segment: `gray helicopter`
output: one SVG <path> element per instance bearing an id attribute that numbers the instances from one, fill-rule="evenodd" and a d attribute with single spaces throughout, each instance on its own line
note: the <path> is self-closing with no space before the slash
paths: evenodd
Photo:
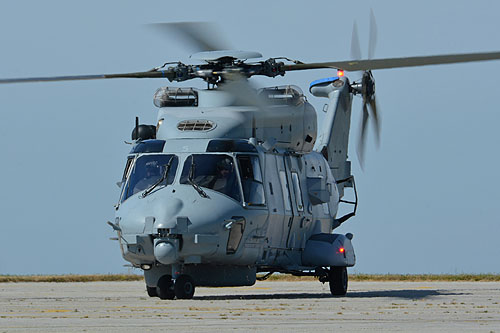
<path id="1" fill-rule="evenodd" d="M 1 84 L 17 83 L 120 78 L 164 78 L 171 82 L 180 82 L 198 78 L 207 82 L 207 89 L 160 87 L 154 95 L 154 104 L 159 108 L 156 125 L 139 124 L 138 118 L 132 133 L 133 144 L 119 185 L 121 190 L 114 221 L 108 223 L 117 233 L 123 258 L 144 272 L 148 296 L 164 299 L 191 299 L 197 286 L 248 286 L 275 273 L 317 277 L 323 283 L 328 282 L 332 295 L 345 295 L 348 288 L 347 268 L 355 265 L 356 259 L 352 243 L 353 235 L 332 233 L 336 228 L 356 214 L 357 194 L 348 154 L 352 101 L 355 94 L 363 98 L 363 112 L 358 151 L 362 161 L 367 123 L 371 119 L 378 135 L 379 121 L 372 70 L 381 69 L 500 59 L 500 52 L 380 59 L 372 59 L 374 41 L 370 47 L 368 60 L 359 60 L 357 33 L 353 32 L 353 61 L 306 63 L 286 58 L 271 58 L 261 61 L 248 61 L 263 57 L 256 52 L 222 50 L 202 37 L 192 24 L 173 24 L 177 30 L 200 45 L 203 51 L 192 56 L 201 64 L 168 63 L 148 71 L 131 73 L 7 79 L 0 79 Z M 247 80 L 254 76 L 277 77 L 291 71 L 317 69 L 338 69 L 337 75 L 312 82 L 308 90 L 313 96 L 326 99 L 324 121 L 318 131 L 316 112 L 299 87 L 291 85 L 254 89 Z M 344 75 L 344 71 L 363 71 L 361 80 L 352 82 Z M 352 211 L 342 216 L 338 214 L 340 204 L 352 206 Z M 345 200 L 345 191 L 351 191 L 352 200 Z"/>

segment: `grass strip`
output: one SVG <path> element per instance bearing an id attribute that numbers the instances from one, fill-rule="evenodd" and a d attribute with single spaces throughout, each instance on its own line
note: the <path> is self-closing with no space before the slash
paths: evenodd
<path id="1" fill-rule="evenodd" d="M 349 281 L 393 281 L 422 282 L 427 281 L 472 282 L 476 281 L 489 282 L 500 282 L 500 274 L 349 274 Z M 130 274 L 105 274 L 83 275 L 69 274 L 71 275 L 0 275 L 0 283 L 5 283 L 12 282 L 16 283 L 25 282 L 55 282 L 59 283 L 70 282 L 124 281 L 141 281 L 144 279 L 142 275 Z M 317 279 L 313 277 L 300 277 L 283 274 L 274 274 L 267 279 L 267 281 L 313 281 Z M 258 274 L 259 277 L 264 274 Z"/>
<path id="2" fill-rule="evenodd" d="M 464 281 L 472 282 L 476 281 L 495 282 L 500 282 L 500 274 L 384 274 L 381 275 L 377 274 L 354 274 L 350 276 L 354 281 L 414 281 L 418 282 L 423 281 L 453 281 L 457 282 Z"/>
<path id="3" fill-rule="evenodd" d="M 56 282 L 60 283 L 69 282 L 86 282 L 109 281 L 138 281 L 143 280 L 143 275 L 127 274 L 105 274 L 83 275 L 70 274 L 68 275 L 0 275 L 0 283 L 13 282 Z"/>
<path id="4" fill-rule="evenodd" d="M 349 274 L 349 281 L 402 281 L 413 282 L 436 281 L 453 281 L 458 282 L 463 281 L 474 282 L 472 281 L 495 282 L 500 282 L 500 274 Z M 303 281 L 314 280 L 317 278 L 311 277 L 302 277 L 280 274 L 274 274 L 268 278 L 268 281 Z"/>

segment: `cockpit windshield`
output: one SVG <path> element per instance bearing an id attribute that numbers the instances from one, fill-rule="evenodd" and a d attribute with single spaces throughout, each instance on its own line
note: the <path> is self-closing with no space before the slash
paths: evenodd
<path id="1" fill-rule="evenodd" d="M 184 165 L 180 181 L 181 184 L 189 184 L 206 188 L 222 193 L 238 201 L 241 201 L 241 196 L 239 184 L 237 177 L 234 161 L 232 157 L 228 155 L 210 154 L 196 154 L 188 157 Z"/>
<path id="2" fill-rule="evenodd" d="M 170 154 L 157 154 L 153 155 L 144 155 L 138 158 L 135 163 L 125 186 L 122 198 L 122 202 L 131 196 L 141 191 L 145 191 L 155 185 L 160 186 L 164 186 L 172 184 L 174 180 L 178 163 L 178 157 Z M 158 182 L 163 178 L 168 170 L 168 176 L 158 184 Z"/>

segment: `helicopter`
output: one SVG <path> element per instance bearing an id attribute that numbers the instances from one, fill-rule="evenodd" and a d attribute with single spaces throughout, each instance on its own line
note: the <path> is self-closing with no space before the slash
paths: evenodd
<path id="1" fill-rule="evenodd" d="M 272 58 L 262 61 L 248 61 L 261 58 L 261 53 L 223 50 L 206 42 L 205 51 L 191 56 L 202 64 L 168 63 L 145 72 L 76 76 L 6 79 L 0 80 L 2 84 L 14 83 L 121 78 L 164 78 L 171 82 L 182 82 L 198 78 L 207 82 L 207 89 L 160 87 L 154 95 L 154 104 L 159 108 L 156 125 L 140 124 L 138 118 L 132 133 L 133 144 L 120 182 L 121 194 L 115 209 L 115 220 L 108 223 L 117 233 L 123 257 L 133 265 L 143 270 L 148 295 L 165 299 L 191 299 L 197 286 L 247 286 L 256 283 L 258 273 L 268 273 L 259 279 L 278 273 L 317 277 L 323 283 L 328 282 L 332 295 L 345 295 L 348 288 L 347 268 L 355 265 L 356 259 L 352 243 L 353 234 L 334 234 L 334 230 L 356 214 L 357 192 L 347 153 L 349 144 L 352 99 L 356 94 L 363 98 L 363 114 L 358 151 L 362 157 L 367 124 L 371 120 L 377 130 L 379 126 L 373 70 L 381 69 L 500 59 L 500 52 L 446 55 L 403 58 L 356 60 L 334 62 L 308 63 L 286 58 Z M 298 86 L 283 86 L 254 89 L 247 80 L 254 76 L 277 77 L 292 71 L 317 69 L 322 68 L 338 70 L 336 76 L 313 81 L 308 88 L 314 97 L 328 99 L 323 127 L 318 130 L 316 112 Z M 361 80 L 350 82 L 343 71 L 363 71 Z M 196 38 L 191 25 L 177 24 L 175 28 Z M 352 211 L 342 216 L 338 214 L 340 204 L 352 205 Z M 354 200 L 345 200 L 344 192 L 350 188 L 354 193 Z"/>

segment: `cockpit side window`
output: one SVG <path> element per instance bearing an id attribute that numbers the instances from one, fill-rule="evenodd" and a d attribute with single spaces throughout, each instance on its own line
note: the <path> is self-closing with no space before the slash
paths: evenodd
<path id="1" fill-rule="evenodd" d="M 132 165 L 134 158 L 134 156 L 130 156 L 132 157 L 128 157 L 125 168 L 123 174 L 122 179 L 122 183 L 124 183 L 127 178 L 127 177 L 129 173 L 130 168 Z"/>
<path id="2" fill-rule="evenodd" d="M 153 155 L 144 155 L 138 158 L 133 166 L 127 181 L 122 198 L 122 202 L 131 196 L 141 191 L 144 191 L 152 186 L 163 178 L 168 169 L 167 177 L 157 186 L 166 186 L 172 184 L 174 180 L 178 164 L 178 157 L 170 154 L 155 154 Z"/>
<path id="3" fill-rule="evenodd" d="M 219 154 L 195 154 L 188 157 L 185 161 L 180 181 L 181 184 L 194 184 L 198 186 L 210 189 L 224 194 L 238 201 L 241 201 L 240 187 L 239 186 L 233 159 L 231 156 Z"/>
<path id="4" fill-rule="evenodd" d="M 265 206 L 265 200 L 262 175 L 258 156 L 254 155 L 239 155 L 238 160 L 240 171 L 241 180 L 245 202 L 250 206 Z"/>
<path id="5" fill-rule="evenodd" d="M 122 176 L 121 183 L 121 187 L 120 198 L 124 197 L 123 196 L 123 192 L 125 191 L 126 186 L 126 182 L 131 170 L 135 157 L 136 156 L 129 156 L 127 159 L 126 165 Z"/>

